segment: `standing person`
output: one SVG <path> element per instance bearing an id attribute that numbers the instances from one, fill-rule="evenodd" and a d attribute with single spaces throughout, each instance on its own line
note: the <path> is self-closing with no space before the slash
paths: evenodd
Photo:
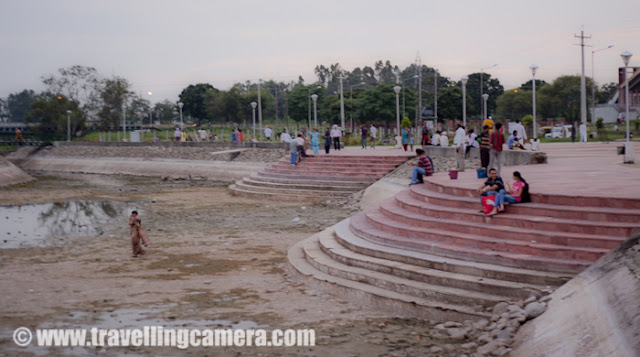
<path id="1" fill-rule="evenodd" d="M 501 159 L 503 147 L 505 141 L 502 129 L 502 124 L 498 122 L 495 126 L 495 129 L 490 138 L 491 147 L 490 154 L 490 160 L 489 167 L 497 169 L 497 175 L 500 176 L 501 170 Z"/>
<path id="2" fill-rule="evenodd" d="M 148 237 L 144 231 L 141 226 L 141 220 L 139 216 L 138 217 L 138 212 L 134 210 L 129 218 L 130 233 L 133 252 L 133 257 L 135 258 L 139 255 L 144 255 L 145 253 L 142 247 L 144 246 L 146 247 L 150 242 Z"/>
<path id="3" fill-rule="evenodd" d="M 174 140 L 177 142 L 181 141 L 181 139 L 182 135 L 179 127 L 176 127 L 175 131 L 174 132 Z"/>
<path id="4" fill-rule="evenodd" d="M 361 141 L 362 149 L 367 149 L 367 146 L 368 130 L 366 126 L 367 125 L 362 125 L 361 128 Z"/>
<path id="5" fill-rule="evenodd" d="M 342 136 L 342 132 L 341 131 L 338 127 L 339 126 L 335 124 L 334 123 L 333 128 L 331 131 L 331 136 L 333 140 L 334 146 L 334 150 L 340 151 L 340 137 Z"/>
<path id="6" fill-rule="evenodd" d="M 466 142 L 465 143 L 466 147 L 465 154 L 465 158 L 468 157 L 469 152 L 472 147 L 477 148 L 479 147 L 477 137 L 477 135 L 475 134 L 473 129 L 470 129 L 466 138 Z"/>
<path id="7" fill-rule="evenodd" d="M 429 145 L 430 145 L 429 134 L 429 130 L 427 126 L 427 122 L 425 121 L 423 121 L 422 126 L 422 135 L 421 144 L 422 146 Z"/>
<path id="8" fill-rule="evenodd" d="M 402 130 L 401 134 L 402 136 L 402 146 L 405 152 L 406 150 L 407 152 L 407 148 L 409 141 L 409 132 L 407 127 L 404 127 Z"/>
<path id="9" fill-rule="evenodd" d="M 317 128 L 314 128 L 310 135 L 311 135 L 311 143 L 313 152 L 317 155 L 319 151 L 319 134 Z"/>
<path id="10" fill-rule="evenodd" d="M 16 128 L 15 142 L 17 146 L 22 144 L 22 140 L 23 138 L 21 130 L 18 128 Z"/>
<path id="11" fill-rule="evenodd" d="M 199 133 L 200 136 L 201 142 L 205 142 L 207 140 L 208 134 L 207 136 L 207 131 L 203 129 L 201 129 L 200 128 Z"/>
<path id="12" fill-rule="evenodd" d="M 293 140 L 292 139 L 286 128 L 283 131 L 282 135 L 281 133 L 280 141 L 285 143 L 289 143 Z"/>
<path id="13" fill-rule="evenodd" d="M 326 128 L 326 130 L 324 134 L 324 139 L 325 153 L 328 154 L 329 154 L 332 141 L 330 128 Z"/>
<path id="14" fill-rule="evenodd" d="M 272 129 L 270 129 L 269 125 L 267 125 L 264 131 L 265 136 L 266 140 L 267 141 L 271 141 L 272 131 Z"/>
<path id="15" fill-rule="evenodd" d="M 489 128 L 489 133 L 492 133 L 493 131 L 494 125 L 494 121 L 493 121 L 491 116 L 488 117 L 488 118 L 483 121 L 483 127 L 486 126 L 490 127 Z"/>
<path id="16" fill-rule="evenodd" d="M 370 136 L 371 148 L 374 149 L 375 149 L 376 140 L 377 136 L 377 129 L 374 125 L 373 123 L 372 123 L 369 130 Z"/>
<path id="17" fill-rule="evenodd" d="M 409 135 L 409 139 L 410 151 L 414 152 L 413 151 L 413 149 L 415 141 L 414 135 L 411 132 Z"/>
<path id="18" fill-rule="evenodd" d="M 449 145 L 449 139 L 446 131 L 443 130 L 440 135 L 439 144 L 440 146 L 444 147 L 448 147 Z"/>
<path id="19" fill-rule="evenodd" d="M 432 161 L 425 153 L 422 149 L 416 149 L 416 155 L 418 156 L 419 160 L 417 164 L 412 162 L 409 163 L 409 165 L 413 166 L 411 178 L 411 185 L 418 184 L 418 176 L 421 175 L 425 176 L 429 176 L 433 175 L 433 168 Z"/>
<path id="20" fill-rule="evenodd" d="M 306 142 L 305 138 L 301 132 L 296 139 L 292 140 L 292 141 L 296 142 L 297 149 L 298 155 L 298 161 L 300 162 L 302 158 L 307 156 L 306 154 L 305 145 L 306 147 Z"/>
<path id="21" fill-rule="evenodd" d="M 181 140 L 182 142 L 186 142 L 187 140 L 187 136 L 186 131 L 182 131 L 181 134 Z"/>
<path id="22" fill-rule="evenodd" d="M 457 168 L 458 171 L 465 171 L 465 163 L 464 159 L 465 153 L 465 128 L 461 124 L 457 124 L 457 128 L 455 134 L 453 142 L 455 146 L 456 150 L 456 154 Z"/>
<path id="23" fill-rule="evenodd" d="M 238 142 L 244 142 L 244 138 L 245 138 L 244 134 L 241 129 L 238 129 L 238 134 L 237 132 L 238 138 Z"/>
<path id="24" fill-rule="evenodd" d="M 576 128 L 575 123 L 574 123 L 571 128 L 571 137 L 572 143 L 575 143 L 576 135 Z"/>
<path id="25" fill-rule="evenodd" d="M 583 123 L 581 123 L 579 127 L 580 133 L 580 142 L 587 142 L 587 128 L 585 124 Z"/>
<path id="26" fill-rule="evenodd" d="M 290 162 L 291 166 L 296 166 L 298 160 L 298 156 L 297 141 L 295 140 L 291 140 L 290 136 L 288 141 L 290 150 Z"/>
<path id="27" fill-rule="evenodd" d="M 520 146 L 524 149 L 525 145 L 525 141 L 526 142 L 528 138 L 527 137 L 526 131 L 524 127 L 521 123 L 520 120 L 516 119 L 515 122 L 515 126 L 514 124 L 513 129 L 517 132 L 516 139 L 520 144 Z"/>

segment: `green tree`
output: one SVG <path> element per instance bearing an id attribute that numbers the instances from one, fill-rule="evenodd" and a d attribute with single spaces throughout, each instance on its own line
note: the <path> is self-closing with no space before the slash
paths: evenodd
<path id="1" fill-rule="evenodd" d="M 401 120 L 401 124 L 400 125 L 402 128 L 407 127 L 411 128 L 413 125 L 413 124 L 410 118 L 406 117 L 405 117 Z"/>
<path id="2" fill-rule="evenodd" d="M 468 75 L 468 81 L 466 86 L 467 94 L 472 98 L 471 102 L 467 102 L 468 106 L 468 115 L 475 115 L 482 118 L 483 113 L 481 113 L 482 104 L 480 80 L 481 74 L 479 73 L 473 73 Z M 498 79 L 491 78 L 491 74 L 485 73 L 482 75 L 483 81 L 483 93 L 489 94 L 487 105 L 487 115 L 492 115 L 495 111 L 497 106 L 496 102 L 498 97 L 504 93 L 504 89 Z"/>
<path id="3" fill-rule="evenodd" d="M 190 85 L 184 89 L 179 96 L 181 102 L 184 104 L 183 109 L 183 114 L 190 116 L 197 121 L 198 125 L 207 118 L 207 109 L 205 101 L 208 91 L 211 90 L 218 91 L 212 85 L 205 83 L 200 83 L 202 84 Z"/>
<path id="4" fill-rule="evenodd" d="M 438 119 L 462 119 L 462 89 L 457 86 L 451 86 L 447 87 L 440 91 L 439 98 Z M 467 98 L 467 103 L 470 103 L 470 98 Z"/>
<path id="5" fill-rule="evenodd" d="M 520 118 L 532 112 L 532 90 L 514 89 L 516 90 L 509 90 L 503 93 L 496 101 L 497 108 L 496 109 L 496 118 L 503 119 L 515 119 Z"/>
<path id="6" fill-rule="evenodd" d="M 99 110 L 100 102 L 100 90 L 102 83 L 96 68 L 76 65 L 65 68 L 60 68 L 57 75 L 48 75 L 42 76 L 42 82 L 46 85 L 49 92 L 59 95 L 65 96 L 75 102 L 79 103 L 81 110 L 92 116 Z"/>
<path id="7" fill-rule="evenodd" d="M 384 84 L 360 93 L 354 103 L 355 108 L 354 117 L 359 123 L 370 122 L 384 122 L 388 125 L 392 123 L 396 125 L 396 95 L 393 89 L 394 85 L 390 84 Z"/>
<path id="8" fill-rule="evenodd" d="M 611 83 L 603 84 L 600 88 L 600 89 L 596 91 L 596 99 L 597 103 L 605 103 L 612 99 L 615 94 L 619 91 L 619 85 L 613 82 L 609 82 Z"/>
<path id="9" fill-rule="evenodd" d="M 134 94 L 130 89 L 131 85 L 126 79 L 115 76 L 114 77 L 101 81 L 101 89 L 99 94 L 100 98 L 100 102 L 98 115 L 100 127 L 104 130 L 117 130 L 122 124 L 122 106 L 130 101 Z M 130 122 L 130 118 L 128 116 L 126 121 Z"/>
<path id="10" fill-rule="evenodd" d="M 25 122 L 37 124 L 36 129 L 42 132 L 64 134 L 67 130 L 67 110 L 71 111 L 70 117 L 71 131 L 73 137 L 84 129 L 86 121 L 86 116 L 84 111 L 80 108 L 79 103 L 75 102 L 64 96 L 46 93 L 31 103 L 31 107 L 29 112 L 25 118 Z"/>
<path id="11" fill-rule="evenodd" d="M 574 123 L 580 119 L 581 112 L 580 107 L 580 76 L 560 76 L 554 80 L 552 84 L 544 85 L 537 93 L 537 106 L 542 117 L 551 118 L 563 118 L 570 123 Z M 587 77 L 587 89 L 591 84 L 591 79 Z M 589 111 L 586 112 L 589 116 Z"/>
<path id="12" fill-rule="evenodd" d="M 158 120 L 162 123 L 169 123 L 173 124 L 177 120 L 179 115 L 176 104 L 168 100 L 164 100 L 164 101 L 156 103 L 153 110 L 156 118 Z"/>
<path id="13" fill-rule="evenodd" d="M 7 99 L 7 106 L 9 117 L 9 121 L 14 122 L 23 122 L 28 113 L 30 109 L 30 106 L 38 97 L 34 91 L 25 89 L 22 92 L 10 94 Z"/>
<path id="14" fill-rule="evenodd" d="M 533 121 L 533 116 L 530 114 L 528 114 L 523 117 L 522 118 L 522 123 L 525 127 L 526 126 L 532 125 Z"/>

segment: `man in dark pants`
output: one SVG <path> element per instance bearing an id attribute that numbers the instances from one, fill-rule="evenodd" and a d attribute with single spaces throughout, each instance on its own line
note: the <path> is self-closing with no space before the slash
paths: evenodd
<path id="1" fill-rule="evenodd" d="M 491 147 L 490 138 L 489 127 L 484 125 L 483 130 L 480 136 L 481 139 L 480 144 L 480 152 L 481 166 L 487 171 L 490 159 L 490 151 Z"/>

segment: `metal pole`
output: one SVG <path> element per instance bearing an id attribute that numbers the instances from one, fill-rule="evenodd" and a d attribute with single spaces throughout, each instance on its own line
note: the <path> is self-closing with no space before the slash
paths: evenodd
<path id="1" fill-rule="evenodd" d="M 345 122 L 344 111 L 344 107 L 343 88 L 343 76 L 339 77 L 340 91 L 340 108 L 341 122 L 341 126 L 344 131 Z"/>
<path id="2" fill-rule="evenodd" d="M 463 104 L 463 127 L 464 125 L 466 130 L 466 86 L 463 82 L 462 86 Z"/>
<path id="3" fill-rule="evenodd" d="M 314 109 L 314 126 L 316 129 L 318 125 L 317 120 L 317 101 L 314 97 L 313 103 Z"/>
<path id="4" fill-rule="evenodd" d="M 438 115 L 437 113 L 438 93 L 438 89 L 437 82 L 438 74 L 436 70 L 434 68 L 434 117 L 437 122 Z"/>
<path id="5" fill-rule="evenodd" d="M 261 79 L 259 79 L 258 86 L 258 111 L 259 127 L 260 141 L 264 140 L 263 139 L 262 120 L 261 91 Z"/>
<path id="6" fill-rule="evenodd" d="M 481 115 L 484 115 L 483 120 L 486 119 L 486 112 L 484 107 L 483 88 L 483 69 L 481 69 L 480 80 L 480 88 L 481 96 L 480 94 L 481 102 L 481 109 Z"/>
<path id="7" fill-rule="evenodd" d="M 421 64 L 418 69 L 418 98 L 418 113 L 417 113 L 420 120 L 420 124 L 422 124 L 422 86 L 421 77 L 422 71 Z"/>
<path id="8" fill-rule="evenodd" d="M 626 124 L 626 142 L 629 143 L 630 141 L 629 115 L 629 85 L 627 75 L 628 77 L 628 65 L 629 64 L 625 63 L 625 77 L 624 75 L 625 83 L 625 104 L 626 110 L 625 114 Z"/>
<path id="9" fill-rule="evenodd" d="M 532 90 L 533 88 L 532 97 L 532 104 L 533 124 L 533 131 L 532 135 L 535 140 L 537 138 L 536 125 L 536 90 L 535 73 L 533 73 Z"/>
<path id="10" fill-rule="evenodd" d="M 310 132 L 311 124 L 311 97 L 310 88 L 308 88 L 308 129 Z"/>
<path id="11" fill-rule="evenodd" d="M 400 134 L 400 121 L 399 102 L 399 93 L 396 93 L 396 104 L 397 130 L 396 136 L 399 136 Z"/>
<path id="12" fill-rule="evenodd" d="M 584 31 L 581 31 L 581 81 L 580 85 L 581 95 L 581 120 L 582 124 L 587 124 L 586 97 L 586 84 L 585 75 L 584 52 Z"/>
<path id="13" fill-rule="evenodd" d="M 123 137 L 126 138 L 126 108 L 123 104 L 122 108 L 123 120 Z"/>
<path id="14" fill-rule="evenodd" d="M 252 109 L 252 115 L 253 133 L 253 138 L 254 140 L 256 136 L 255 136 L 256 118 L 256 111 L 254 106 Z"/>
<path id="15" fill-rule="evenodd" d="M 483 111 L 484 109 L 484 118 L 487 118 L 487 99 L 484 99 L 483 97 L 484 102 L 484 106 Z"/>
<path id="16" fill-rule="evenodd" d="M 404 81 L 403 79 L 402 95 L 402 99 L 403 99 L 402 103 L 403 113 L 403 118 L 406 117 L 405 106 L 405 88 Z"/>
<path id="17" fill-rule="evenodd" d="M 71 137 L 70 120 L 70 115 L 71 111 L 69 110 L 67 110 L 67 142 L 69 142 L 71 141 Z"/>

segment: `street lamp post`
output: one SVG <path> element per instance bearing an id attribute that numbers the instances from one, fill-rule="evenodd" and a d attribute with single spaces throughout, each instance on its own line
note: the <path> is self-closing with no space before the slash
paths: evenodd
<path id="1" fill-rule="evenodd" d="M 262 127 L 262 114 L 261 95 L 261 79 L 259 79 L 258 86 L 258 103 L 257 101 L 258 109 L 259 129 L 260 141 L 262 141 L 263 132 Z"/>
<path id="2" fill-rule="evenodd" d="M 536 81 L 535 77 L 538 66 L 534 64 L 530 66 L 530 67 L 532 74 L 532 113 L 533 121 L 532 119 L 533 129 L 532 136 L 535 140 L 537 138 L 536 123 Z"/>
<path id="3" fill-rule="evenodd" d="M 468 77 L 466 76 L 462 76 L 464 77 L 461 77 L 462 88 L 463 104 L 463 125 L 466 129 L 466 85 L 468 81 Z"/>
<path id="4" fill-rule="evenodd" d="M 184 126 L 183 122 L 183 118 L 182 109 L 184 105 L 184 103 L 180 102 L 178 102 L 178 104 L 180 115 L 180 127 L 182 131 Z"/>
<path id="5" fill-rule="evenodd" d="M 311 88 L 307 88 L 308 90 L 308 128 L 310 132 L 311 130 Z M 314 88 L 315 89 L 319 89 L 323 87 L 319 85 Z"/>
<path id="6" fill-rule="evenodd" d="M 257 103 L 255 102 L 251 102 L 250 104 L 252 108 L 252 116 L 253 134 L 253 138 L 255 141 L 255 135 L 256 117 L 256 109 Z"/>
<path id="7" fill-rule="evenodd" d="M 123 123 L 122 121 L 123 129 L 123 138 L 126 139 L 126 104 L 123 103 L 122 106 L 122 113 Z"/>
<path id="8" fill-rule="evenodd" d="M 482 119 L 486 119 L 487 117 L 487 101 L 489 97 L 489 94 L 486 93 L 482 95 L 482 98 L 484 102 L 484 118 Z"/>
<path id="9" fill-rule="evenodd" d="M 494 65 L 486 67 L 480 69 L 480 81 L 481 107 L 482 105 L 482 98 L 484 98 L 483 85 L 483 74 L 485 69 L 489 69 L 497 66 L 499 64 L 494 64 Z M 481 113 L 485 113 L 485 118 L 482 119 L 486 119 L 486 108 L 481 108 Z"/>
<path id="10" fill-rule="evenodd" d="M 624 75 L 625 83 L 625 109 L 626 131 L 626 141 L 624 147 L 625 148 L 624 163 L 634 163 L 634 151 L 633 144 L 630 140 L 629 117 L 629 93 L 628 70 L 628 66 L 630 59 L 633 54 L 628 51 L 624 51 L 621 55 L 623 61 L 625 65 L 625 77 Z"/>
<path id="11" fill-rule="evenodd" d="M 596 126 L 595 122 L 596 120 L 596 116 L 595 109 L 596 111 L 595 94 L 595 74 L 594 57 L 595 53 L 609 49 L 615 46 L 609 45 L 608 47 L 592 51 L 592 86 L 591 90 L 592 104 L 592 118 L 593 134 L 595 139 L 597 133 L 596 130 Z"/>
<path id="12" fill-rule="evenodd" d="M 399 144 L 400 126 L 400 120 L 399 101 L 399 95 L 402 88 L 399 86 L 394 86 L 393 88 L 395 92 L 396 96 L 396 111 L 397 127 L 396 140 L 396 144 Z"/>
<path id="13" fill-rule="evenodd" d="M 352 94 L 353 92 L 353 88 L 357 86 L 365 85 L 365 82 L 360 82 L 360 83 L 353 85 L 350 86 L 350 118 L 352 125 L 352 130 L 353 128 L 353 122 L 354 124 L 353 117 L 353 98 Z"/>
<path id="14" fill-rule="evenodd" d="M 317 120 L 317 103 L 318 95 L 314 93 L 314 94 L 311 95 L 311 99 L 313 100 L 314 112 L 314 126 L 316 129 L 318 125 Z"/>
<path id="15" fill-rule="evenodd" d="M 68 110 L 66 111 L 67 115 L 67 142 L 70 142 L 71 140 L 71 133 L 70 118 L 71 110 Z"/>
<path id="16" fill-rule="evenodd" d="M 339 79 L 340 99 L 340 109 L 341 123 L 341 127 L 343 131 L 345 126 L 344 107 L 343 88 L 343 81 L 344 77 L 340 76 Z"/>

